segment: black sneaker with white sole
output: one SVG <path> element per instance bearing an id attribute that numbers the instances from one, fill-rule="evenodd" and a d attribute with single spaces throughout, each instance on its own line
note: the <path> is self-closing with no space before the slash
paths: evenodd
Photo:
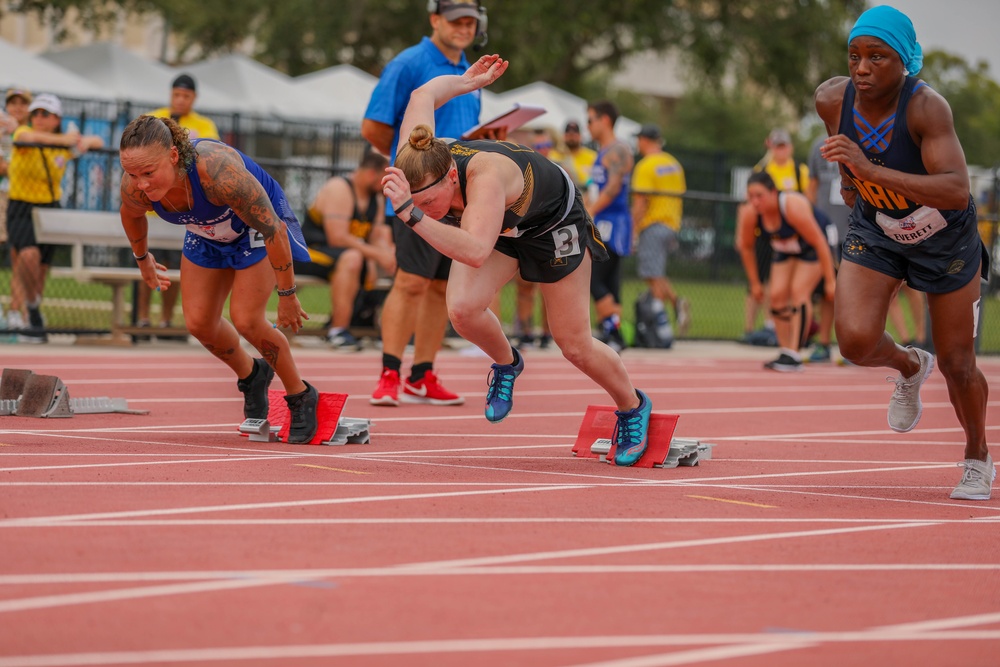
<path id="1" fill-rule="evenodd" d="M 305 383 L 306 387 L 305 391 L 292 395 L 286 395 L 285 399 L 290 411 L 290 427 L 287 439 L 288 444 L 308 444 L 314 437 L 318 429 L 318 419 L 317 412 L 319 393 L 311 384 Z"/>
<path id="2" fill-rule="evenodd" d="M 782 352 L 777 359 L 764 363 L 764 368 L 780 372 L 799 372 L 803 370 L 803 362 L 794 358 L 786 353 Z"/>
<path id="3" fill-rule="evenodd" d="M 268 390 L 275 373 L 273 368 L 262 358 L 254 358 L 254 369 L 248 377 L 237 381 L 238 388 L 244 395 L 244 419 L 267 419 L 269 411 L 269 405 Z"/>

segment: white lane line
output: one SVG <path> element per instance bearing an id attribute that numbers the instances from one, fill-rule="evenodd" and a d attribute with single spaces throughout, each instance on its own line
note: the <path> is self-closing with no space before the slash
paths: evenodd
<path id="1" fill-rule="evenodd" d="M 103 463 L 31 466 L 0 468 L 0 472 L 16 472 L 46 470 L 55 470 L 120 467 L 166 465 L 206 463 L 243 462 L 248 461 L 275 460 L 297 458 L 297 456 L 290 454 L 288 455 L 277 455 L 246 457 L 233 457 L 213 459 L 187 459 L 160 461 L 109 462 Z"/>
<path id="2" fill-rule="evenodd" d="M 359 643 L 264 646 L 58 654 L 0 657 L 0 667 L 81 667 L 159 663 L 172 664 L 226 661 L 286 661 L 296 659 L 370 656 L 407 656 L 468 653 L 525 652 L 594 649 L 610 649 L 727 644 L 740 651 L 748 651 L 755 646 L 766 652 L 804 648 L 816 643 L 927 642 L 997 641 L 1000 631 L 959 631 L 919 634 L 904 632 L 869 631 L 787 634 L 760 633 L 607 636 L 603 635 L 548 637 L 391 641 Z M 691 652 L 695 655 L 717 660 L 725 656 Z"/>
<path id="3" fill-rule="evenodd" d="M 331 568 L 296 570 L 239 570 L 71 573 L 0 575 L 0 586 L 51 585 L 72 585 L 106 583 L 190 582 L 224 580 L 272 580 L 276 582 L 311 581 L 326 579 L 402 577 L 501 576 L 547 576 L 573 574 L 608 574 L 608 565 L 506 565 L 435 569 L 411 568 L 404 569 L 394 566 L 359 568 Z M 878 573 L 882 574 L 924 572 L 980 573 L 1000 570 L 1000 564 L 953 564 L 941 563 L 919 564 L 897 563 L 823 564 L 773 564 L 644 564 L 615 566 L 615 571 L 630 574 L 730 574 L 734 573 L 783 574 L 808 574 L 832 572 Z"/>
<path id="4" fill-rule="evenodd" d="M 599 524 L 606 523 L 618 526 L 630 524 L 642 525 L 647 524 L 799 524 L 857 524 L 872 525 L 892 523 L 935 523 L 943 525 L 991 522 L 999 517 L 982 517 L 955 519 L 930 518 L 918 519 L 880 518 L 850 519 L 741 517 L 727 518 L 710 517 L 698 518 L 580 518 L 548 517 L 524 518 L 520 517 L 502 518 L 473 517 L 465 518 L 439 518 L 419 517 L 397 518 L 283 518 L 227 519 L 139 519 L 70 521 L 64 522 L 48 520 L 42 528 L 63 527 L 75 529 L 94 527 L 179 526 L 200 526 L 333 525 L 358 525 L 363 526 L 384 525 L 487 524 Z M 0 526 L 0 528 L 33 528 L 37 526 Z"/>
<path id="5" fill-rule="evenodd" d="M 186 507 L 66 515 L 44 516 L 0 520 L 0 527 L 44 526 L 54 522 L 61 523 L 72 521 L 85 522 L 92 519 L 119 519 L 133 517 L 165 516 L 214 512 L 251 511 L 280 508 L 320 506 L 376 502 L 464 497 L 503 494 L 586 489 L 586 485 L 564 486 L 544 486 L 446 492 L 319 499 Z"/>

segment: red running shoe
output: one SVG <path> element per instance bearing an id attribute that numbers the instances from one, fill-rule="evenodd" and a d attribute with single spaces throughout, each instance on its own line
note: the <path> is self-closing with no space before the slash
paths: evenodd
<path id="1" fill-rule="evenodd" d="M 398 395 L 400 386 L 400 377 L 398 372 L 387 368 L 384 368 L 377 387 L 370 399 L 370 404 L 374 405 L 389 406 L 399 406 L 399 401 Z"/>
<path id="2" fill-rule="evenodd" d="M 408 403 L 420 403 L 445 406 L 450 405 L 464 405 L 464 398 L 447 390 L 441 385 L 433 371 L 427 371 L 422 379 L 413 384 L 408 381 L 404 382 L 402 400 Z"/>

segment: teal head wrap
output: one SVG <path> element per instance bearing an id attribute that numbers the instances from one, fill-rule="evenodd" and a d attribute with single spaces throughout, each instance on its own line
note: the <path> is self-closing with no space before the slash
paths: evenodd
<path id="1" fill-rule="evenodd" d="M 899 54 L 906 70 L 911 75 L 915 75 L 922 67 L 923 55 L 921 46 L 916 40 L 915 32 L 911 20 L 903 13 L 893 7 L 882 5 L 865 11 L 858 19 L 849 35 L 849 43 L 857 36 L 873 36 L 883 41 Z"/>

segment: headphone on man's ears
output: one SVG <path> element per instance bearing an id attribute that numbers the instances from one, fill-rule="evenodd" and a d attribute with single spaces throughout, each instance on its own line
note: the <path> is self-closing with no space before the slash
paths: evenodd
<path id="1" fill-rule="evenodd" d="M 476 51 L 482 50 L 488 42 L 487 28 L 488 22 L 486 6 L 478 5 L 477 8 L 478 13 L 476 35 L 472 48 Z M 431 14 L 441 14 L 440 8 L 441 0 L 428 0 L 427 11 Z"/>

